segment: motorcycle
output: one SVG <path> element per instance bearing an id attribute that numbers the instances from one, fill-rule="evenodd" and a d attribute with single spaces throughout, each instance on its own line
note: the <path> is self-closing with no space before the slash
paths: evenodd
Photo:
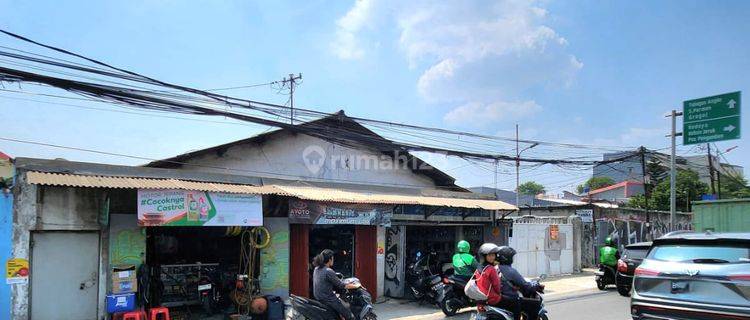
<path id="1" fill-rule="evenodd" d="M 599 271 L 595 271 L 595 280 L 597 284 L 597 288 L 600 290 L 605 290 L 607 285 L 616 285 L 616 272 L 613 267 L 601 264 L 599 266 Z"/>
<path id="2" fill-rule="evenodd" d="M 374 312 L 371 295 L 367 291 L 361 284 L 359 278 L 348 278 L 341 280 L 347 285 L 352 284 L 356 287 L 352 289 L 346 289 L 336 294 L 345 302 L 349 304 L 351 310 L 356 320 L 378 320 Z M 312 299 L 291 295 L 291 301 L 294 312 L 309 320 L 335 320 L 339 319 L 338 313 L 320 302 Z M 342 274 L 337 274 L 339 278 L 343 278 Z"/>
<path id="3" fill-rule="evenodd" d="M 205 313 L 211 316 L 217 309 L 221 300 L 221 294 L 219 289 L 216 284 L 210 277 L 206 276 L 202 276 L 199 281 L 197 287 L 199 299 Z"/>
<path id="4" fill-rule="evenodd" d="M 406 282 L 414 298 L 421 304 L 424 302 L 437 305 L 442 300 L 444 291 L 442 277 L 432 271 L 438 266 L 432 265 L 438 262 L 436 253 L 431 253 L 422 257 L 420 251 L 417 254 L 417 261 L 408 267 L 406 273 Z"/>
<path id="5" fill-rule="evenodd" d="M 493 306 L 483 306 L 483 308 L 473 315 L 472 314 L 471 320 L 514 320 L 514 314 L 507 310 Z M 548 320 L 548 312 L 545 307 L 543 299 L 543 290 L 538 290 L 532 293 L 524 295 L 523 299 L 539 301 L 540 307 L 538 317 L 539 320 Z M 541 281 L 547 278 L 547 274 L 542 274 L 540 277 L 531 281 L 533 286 L 538 288 Z M 527 314 L 521 313 L 521 319 L 528 319 Z"/>
<path id="6" fill-rule="evenodd" d="M 453 276 L 450 268 L 446 274 L 452 274 L 443 278 L 443 284 L 444 282 L 442 298 L 439 302 L 439 305 L 441 309 L 446 316 L 454 316 L 459 310 L 463 308 L 476 306 L 476 302 L 465 295 L 464 289 L 470 278 L 467 278 L 454 275 Z"/>

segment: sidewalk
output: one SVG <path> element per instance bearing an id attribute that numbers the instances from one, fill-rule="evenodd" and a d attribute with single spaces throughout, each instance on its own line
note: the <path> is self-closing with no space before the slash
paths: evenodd
<path id="1" fill-rule="evenodd" d="M 550 302 L 561 299 L 597 292 L 594 276 L 595 269 L 585 269 L 580 273 L 562 276 L 551 277 L 542 282 L 545 286 L 545 302 Z M 425 304 L 421 305 L 407 300 L 390 299 L 386 301 L 375 305 L 375 311 L 379 319 L 409 320 L 428 319 L 447 319 L 438 307 Z M 461 311 L 455 316 L 449 319 L 453 320 L 468 319 L 474 308 L 468 308 Z"/>

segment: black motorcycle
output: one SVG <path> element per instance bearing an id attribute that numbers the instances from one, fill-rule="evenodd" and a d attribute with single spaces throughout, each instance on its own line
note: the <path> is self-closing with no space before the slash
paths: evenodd
<path id="1" fill-rule="evenodd" d="M 595 279 L 597 286 L 599 290 L 605 290 L 608 285 L 616 285 L 616 271 L 613 267 L 601 264 L 599 266 L 599 271 L 595 272 Z"/>
<path id="2" fill-rule="evenodd" d="M 356 288 L 352 289 L 348 289 L 338 293 L 340 298 L 344 301 L 349 304 L 351 310 L 354 315 L 356 320 L 378 320 L 374 312 L 371 296 L 364 287 L 361 286 L 359 278 L 349 278 L 341 280 L 346 284 L 355 284 Z M 339 319 L 338 313 L 317 300 L 291 295 L 292 307 L 296 313 L 309 320 L 335 320 Z"/>
<path id="3" fill-rule="evenodd" d="M 416 262 L 408 266 L 406 273 L 406 282 L 414 298 L 421 304 L 424 302 L 437 305 L 442 300 L 444 291 L 442 277 L 438 271 L 440 268 L 436 253 L 432 253 L 423 256 L 418 252 Z"/>
<path id="4" fill-rule="evenodd" d="M 470 318 L 472 320 L 514 320 L 514 314 L 507 310 L 498 307 L 490 306 L 484 306 L 482 311 L 479 311 Z M 540 287 L 539 285 L 541 281 L 547 278 L 547 274 L 542 274 L 539 278 L 532 280 L 533 287 L 538 288 L 538 290 L 528 294 L 524 294 L 524 299 L 537 301 L 540 305 L 538 317 L 539 320 L 548 320 L 548 312 L 544 306 L 543 297 L 543 289 L 539 289 Z M 521 315 L 521 319 L 528 319 L 527 314 L 523 313 Z"/>
<path id="5" fill-rule="evenodd" d="M 471 277 L 464 277 L 453 275 L 450 268 L 446 274 L 451 274 L 443 278 L 444 288 L 443 298 L 438 302 L 441 309 L 446 316 L 454 316 L 459 310 L 463 308 L 476 306 L 476 302 L 465 295 L 464 289 Z"/>
<path id="6" fill-rule="evenodd" d="M 221 299 L 221 293 L 215 282 L 208 276 L 202 276 L 199 281 L 197 287 L 199 299 L 202 306 L 206 314 L 211 315 L 218 309 Z"/>

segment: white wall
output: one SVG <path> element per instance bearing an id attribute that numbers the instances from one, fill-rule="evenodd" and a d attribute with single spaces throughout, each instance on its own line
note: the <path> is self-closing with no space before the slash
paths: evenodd
<path id="1" fill-rule="evenodd" d="M 219 173 L 289 179 L 324 179 L 341 182 L 390 185 L 394 184 L 421 187 L 435 187 L 434 182 L 426 176 L 416 175 L 402 164 L 397 166 L 391 157 L 386 156 L 375 150 L 355 149 L 334 144 L 321 139 L 301 134 L 281 132 L 262 144 L 250 143 L 231 147 L 220 156 L 216 153 L 199 156 L 185 162 L 203 166 L 211 166 L 235 169 L 229 170 L 186 165 L 184 169 Z M 322 166 L 316 166 L 311 159 L 323 151 Z M 376 158 L 381 165 L 375 168 L 369 161 Z M 313 169 L 317 168 L 320 170 L 309 170 L 311 163 Z"/>
<path id="2" fill-rule="evenodd" d="M 509 240 L 510 246 L 518 252 L 514 259 L 513 267 L 526 277 L 535 277 L 541 274 L 554 275 L 569 274 L 577 270 L 574 257 L 573 242 L 574 237 L 572 224 L 558 224 L 559 234 L 557 241 L 551 239 L 549 232 L 550 223 L 538 221 L 534 223 L 513 223 L 513 236 Z"/>

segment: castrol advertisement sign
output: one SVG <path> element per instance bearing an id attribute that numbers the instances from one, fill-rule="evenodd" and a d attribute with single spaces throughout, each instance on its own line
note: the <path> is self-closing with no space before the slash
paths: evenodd
<path id="1" fill-rule="evenodd" d="M 262 211 L 262 197 L 258 195 L 179 190 L 138 190 L 138 226 L 263 226 Z"/>

